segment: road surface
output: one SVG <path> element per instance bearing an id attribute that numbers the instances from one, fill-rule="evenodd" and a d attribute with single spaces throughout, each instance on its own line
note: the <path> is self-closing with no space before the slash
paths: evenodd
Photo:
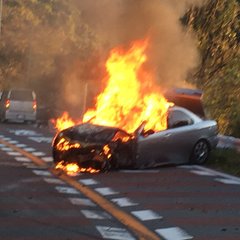
<path id="1" fill-rule="evenodd" d="M 47 127 L 39 128 L 32 124 L 0 124 L 0 240 L 7 240 L 39 240 L 112 239 L 121 240 L 144 239 L 183 240 L 187 239 L 206 240 L 240 240 L 240 179 L 226 174 L 214 171 L 205 167 L 197 166 L 170 166 L 151 170 L 119 171 L 97 174 L 82 174 L 75 176 L 68 176 L 61 172 L 54 169 L 51 153 L 51 142 L 55 132 Z"/>

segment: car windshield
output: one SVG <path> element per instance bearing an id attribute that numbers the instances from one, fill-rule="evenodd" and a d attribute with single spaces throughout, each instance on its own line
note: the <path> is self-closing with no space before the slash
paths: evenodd
<path id="1" fill-rule="evenodd" d="M 33 96 L 32 91 L 26 90 L 12 90 L 11 93 L 10 98 L 11 100 L 22 101 L 33 101 Z"/>
<path id="2" fill-rule="evenodd" d="M 78 138 L 83 139 L 85 139 L 85 141 L 92 142 L 101 142 L 110 141 L 116 133 L 117 129 L 103 126 L 94 125 L 86 123 L 87 124 L 82 124 L 78 126 L 77 127 L 77 134 Z"/>

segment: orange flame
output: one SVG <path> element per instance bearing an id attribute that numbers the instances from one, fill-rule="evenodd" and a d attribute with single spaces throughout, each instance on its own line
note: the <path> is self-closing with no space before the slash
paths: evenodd
<path id="1" fill-rule="evenodd" d="M 144 70 L 144 65 L 147 61 L 147 56 L 146 51 L 149 43 L 148 39 L 134 42 L 128 50 L 121 48 L 116 48 L 112 50 L 105 66 L 108 73 L 108 77 L 104 91 L 98 95 L 94 110 L 90 109 L 83 115 L 83 122 L 89 121 L 94 124 L 112 126 L 122 128 L 128 132 L 132 132 L 144 121 L 148 122 L 147 123 L 144 130 L 152 129 L 158 131 L 166 129 L 167 125 L 167 111 L 169 107 L 173 105 L 166 100 L 160 92 L 158 87 L 155 85 L 154 80 L 150 73 Z M 59 131 L 69 125 L 66 112 L 62 119 L 68 123 L 57 121 L 56 127 Z M 70 125 L 75 125 L 72 121 Z"/>
<path id="2" fill-rule="evenodd" d="M 53 119 L 51 120 L 55 128 L 59 131 L 60 131 L 73 126 L 77 124 L 77 122 L 76 122 L 72 119 L 70 117 L 68 113 L 69 112 L 64 112 L 62 116 L 61 117 L 56 119 L 57 120 Z"/>
<path id="3" fill-rule="evenodd" d="M 145 129 L 161 130 L 166 129 L 167 110 L 172 104 L 167 101 L 157 90 L 157 86 L 154 86 L 154 82 L 149 73 L 144 72 L 143 65 L 147 60 L 146 50 L 148 45 L 148 40 L 134 42 L 129 50 L 124 50 L 120 48 L 113 49 L 106 63 L 106 68 L 109 75 L 106 86 L 103 92 L 98 96 L 95 109 L 91 109 L 86 112 L 83 119 L 84 122 L 92 118 L 91 123 L 118 127 L 124 129 L 129 132 L 133 132 L 143 121 L 147 122 Z"/>
<path id="4" fill-rule="evenodd" d="M 69 163 L 65 164 L 64 161 L 62 161 L 58 163 L 55 167 L 56 169 L 60 169 L 64 171 L 65 173 L 66 171 L 66 174 L 71 176 L 75 176 L 79 173 L 87 172 L 90 173 L 98 173 L 100 170 L 89 167 L 90 168 L 83 168 L 79 167 L 79 165 L 75 163 Z"/>

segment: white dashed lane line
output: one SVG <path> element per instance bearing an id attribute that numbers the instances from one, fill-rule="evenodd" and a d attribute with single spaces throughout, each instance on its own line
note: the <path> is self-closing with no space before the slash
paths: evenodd
<path id="1" fill-rule="evenodd" d="M 90 207 L 94 207 L 97 205 L 90 200 L 91 199 L 85 198 L 69 198 L 70 202 L 75 205 L 86 206 Z"/>
<path id="2" fill-rule="evenodd" d="M 95 188 L 95 192 L 96 191 L 102 195 L 105 196 L 117 194 L 120 192 L 117 192 L 108 187 L 103 187 L 101 188 Z"/>
<path id="3" fill-rule="evenodd" d="M 15 160 L 19 162 L 32 162 L 29 158 L 25 157 L 15 157 Z"/>
<path id="4" fill-rule="evenodd" d="M 104 239 L 121 240 L 135 240 L 135 239 L 127 230 L 122 228 L 118 228 L 106 226 L 96 226 L 97 229 L 100 233 Z"/>
<path id="5" fill-rule="evenodd" d="M 131 213 L 139 219 L 143 221 L 153 220 L 160 219 L 164 218 L 153 211 L 151 210 L 140 210 L 138 211 L 132 211 Z"/>
<path id="6" fill-rule="evenodd" d="M 159 235 L 163 237 L 167 240 L 186 240 L 193 239 L 193 236 L 191 236 L 183 230 L 181 228 L 177 227 L 172 227 L 168 228 L 164 228 L 158 229 L 156 231 Z"/>
<path id="7" fill-rule="evenodd" d="M 86 218 L 91 219 L 110 219 L 112 218 L 111 215 L 110 215 L 104 211 L 98 210 L 81 210 L 82 213 Z"/>
<path id="8" fill-rule="evenodd" d="M 70 187 L 68 187 L 56 186 L 55 188 L 59 193 L 70 194 L 80 194 L 80 192 L 74 188 Z"/>
<path id="9" fill-rule="evenodd" d="M 111 201 L 121 207 L 127 207 L 139 205 L 139 204 L 134 202 L 128 198 L 124 197 L 120 198 L 115 198 L 111 199 Z"/>

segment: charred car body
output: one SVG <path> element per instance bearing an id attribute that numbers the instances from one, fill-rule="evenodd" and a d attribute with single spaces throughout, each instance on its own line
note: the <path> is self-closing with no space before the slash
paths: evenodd
<path id="1" fill-rule="evenodd" d="M 144 130 L 145 122 L 132 134 L 128 133 L 121 129 L 113 127 L 94 125 L 90 123 L 84 123 L 64 130 L 57 134 L 53 142 L 53 157 L 56 164 L 61 162 L 65 164 L 72 163 L 76 163 L 81 167 L 86 168 L 91 167 L 103 171 L 111 169 L 128 168 L 151 168 L 167 163 L 182 164 L 186 163 L 203 164 L 207 159 L 210 152 L 217 144 L 217 123 L 212 120 L 204 120 L 192 112 L 184 108 L 175 106 L 168 109 L 167 129 L 159 132 L 149 131 Z"/>

